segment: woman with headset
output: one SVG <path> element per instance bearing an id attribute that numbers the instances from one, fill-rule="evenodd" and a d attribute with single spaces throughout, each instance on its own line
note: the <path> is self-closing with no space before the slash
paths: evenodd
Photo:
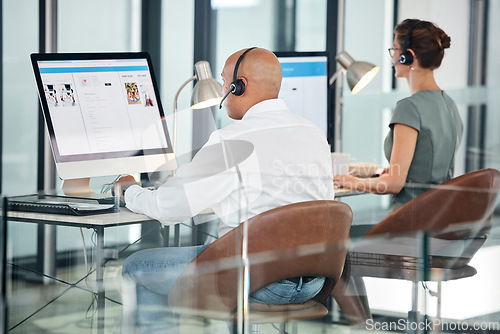
<path id="1" fill-rule="evenodd" d="M 455 154 L 462 138 L 463 126 L 455 102 L 439 87 L 434 78 L 434 72 L 441 64 L 445 49 L 450 47 L 450 37 L 433 23 L 414 19 L 406 19 L 396 26 L 394 30 L 395 36 L 392 48 L 388 49 L 392 59 L 396 78 L 406 78 L 412 95 L 397 102 L 389 125 L 390 130 L 385 140 L 384 148 L 385 154 L 390 163 L 379 177 L 363 179 L 348 175 L 338 175 L 334 177 L 334 184 L 347 188 L 382 194 L 393 194 L 391 210 L 396 209 L 428 189 L 430 185 L 441 183 L 453 177 Z M 357 277 L 342 277 L 332 293 L 350 324 L 362 323 L 371 317 L 363 281 Z"/>
<path id="2" fill-rule="evenodd" d="M 430 185 L 439 184 L 453 177 L 455 155 L 463 134 L 463 125 L 455 103 L 435 82 L 434 72 L 441 64 L 445 49 L 450 47 L 450 37 L 441 29 L 431 22 L 414 19 L 406 19 L 396 26 L 394 30 L 395 36 L 392 48 L 388 49 L 392 59 L 396 78 L 405 78 L 409 85 L 411 96 L 400 100 L 395 107 L 389 126 L 390 130 L 385 140 L 384 149 L 386 157 L 391 164 L 384 170 L 379 177 L 363 179 L 348 175 L 337 175 L 334 179 L 335 185 L 380 194 L 393 194 L 391 210 L 396 209 L 428 189 Z"/>

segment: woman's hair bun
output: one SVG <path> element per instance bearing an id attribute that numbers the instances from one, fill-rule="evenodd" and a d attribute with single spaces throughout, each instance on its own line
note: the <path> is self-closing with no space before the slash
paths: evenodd
<path id="1" fill-rule="evenodd" d="M 443 33 L 440 40 L 441 40 L 441 44 L 443 49 L 450 48 L 451 42 L 451 38 L 443 32 Z"/>

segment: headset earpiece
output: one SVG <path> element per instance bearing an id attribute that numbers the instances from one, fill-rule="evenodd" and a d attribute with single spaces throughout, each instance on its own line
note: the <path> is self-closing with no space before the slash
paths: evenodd
<path id="1" fill-rule="evenodd" d="M 230 84 L 231 93 L 236 96 L 241 96 L 245 91 L 245 84 L 243 80 L 242 79 L 238 79 L 234 81 Z"/>
<path id="2" fill-rule="evenodd" d="M 413 55 L 411 52 L 407 50 L 401 54 L 399 58 L 399 62 L 404 65 L 408 65 L 408 66 L 412 64 L 413 62 Z"/>

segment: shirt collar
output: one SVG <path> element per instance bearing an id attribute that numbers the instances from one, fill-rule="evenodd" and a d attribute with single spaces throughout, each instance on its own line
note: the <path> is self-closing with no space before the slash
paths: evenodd
<path id="1" fill-rule="evenodd" d="M 269 100 L 265 100 L 256 104 L 249 109 L 248 110 L 242 118 L 242 120 L 243 120 L 256 114 L 264 112 L 279 110 L 288 110 L 288 109 L 283 99 L 270 99 Z"/>

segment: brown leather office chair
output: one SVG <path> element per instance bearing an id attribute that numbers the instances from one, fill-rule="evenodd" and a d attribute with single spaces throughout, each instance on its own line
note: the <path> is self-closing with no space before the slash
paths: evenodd
<path id="1" fill-rule="evenodd" d="M 500 186 L 500 172 L 495 169 L 483 169 L 462 175 L 438 185 L 415 198 L 389 215 L 370 230 L 348 256 L 345 273 L 349 273 L 349 278 L 343 277 L 355 286 L 351 291 L 364 291 L 362 277 L 372 277 L 402 279 L 413 281 L 412 298 L 412 310 L 409 314 L 416 314 L 418 294 L 418 281 L 438 281 L 437 295 L 438 299 L 438 318 L 440 314 L 440 296 L 441 282 L 476 275 L 476 270 L 468 264 L 472 257 L 484 243 L 491 226 L 491 220 Z M 341 308 L 343 303 L 346 310 L 361 310 L 369 317 L 368 303 L 364 296 L 358 298 L 362 305 L 353 305 L 357 302 L 355 298 L 343 298 L 344 291 L 339 291 L 336 296 Z M 422 235 L 417 232 L 427 232 L 427 261 L 423 261 Z M 347 314 L 346 317 L 354 322 L 362 318 L 361 314 Z M 402 252 L 398 253 L 397 247 L 391 247 L 403 238 Z M 413 237 L 415 248 L 413 253 L 408 251 L 412 246 L 409 236 Z"/>
<path id="2" fill-rule="evenodd" d="M 248 220 L 249 293 L 251 293 L 269 284 L 283 279 L 304 276 L 323 276 L 327 278 L 324 287 L 316 297 L 304 304 L 284 305 L 268 305 L 250 302 L 246 321 L 261 323 L 319 318 L 325 316 L 328 311 L 325 304 L 333 286 L 339 279 L 344 265 L 348 235 L 352 221 L 352 211 L 347 204 L 331 200 L 296 203 L 270 210 Z M 173 309 L 182 314 L 187 314 L 215 319 L 235 321 L 238 299 L 238 269 L 241 264 L 240 250 L 242 243 L 242 229 L 235 228 L 211 244 L 191 262 L 174 285 L 169 295 L 169 303 Z"/>

